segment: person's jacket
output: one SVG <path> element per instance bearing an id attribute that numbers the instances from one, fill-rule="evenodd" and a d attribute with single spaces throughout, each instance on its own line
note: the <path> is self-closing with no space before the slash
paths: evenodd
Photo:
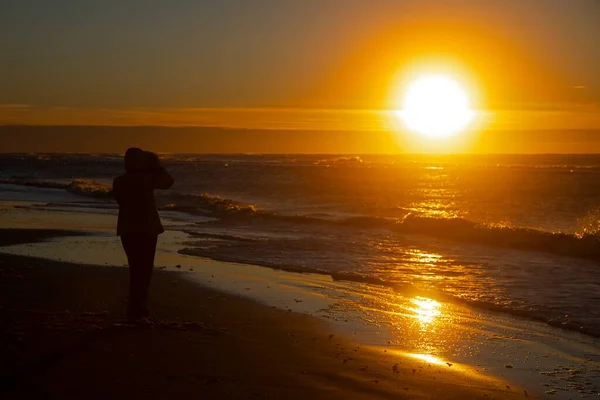
<path id="1" fill-rule="evenodd" d="M 119 211 L 117 229 L 117 235 L 121 236 L 126 235 L 157 235 L 164 232 L 156 206 L 154 195 L 154 189 L 168 189 L 173 185 L 174 181 L 170 174 L 162 167 L 158 167 L 156 171 L 150 172 L 127 173 L 114 179 L 113 184 L 113 192 L 116 200 L 119 205 Z"/>

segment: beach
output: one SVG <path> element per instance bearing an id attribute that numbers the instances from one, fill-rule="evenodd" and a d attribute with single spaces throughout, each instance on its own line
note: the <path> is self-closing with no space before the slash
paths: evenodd
<path id="1" fill-rule="evenodd" d="M 600 399 L 600 45 L 600 1 L 505 0 L 153 1 L 0 1 L 1 42 L 0 107 L 0 399 L 367 399 Z"/>
<path id="2" fill-rule="evenodd" d="M 478 315 L 447 303 L 439 306 L 446 318 L 427 308 L 400 320 L 378 320 L 366 309 L 343 310 L 343 299 L 333 300 L 333 296 L 316 296 L 305 288 L 327 284 L 326 279 L 316 283 L 311 275 L 283 272 L 255 266 L 230 264 L 206 260 L 195 266 L 157 266 L 152 286 L 152 323 L 136 326 L 123 321 L 128 271 L 124 267 L 61 262 L 58 258 L 78 257 L 73 249 L 79 248 L 79 256 L 119 259 L 116 237 L 90 234 L 82 236 L 83 231 L 10 228 L 1 230 L 2 308 L 3 334 L 2 380 L 6 398 L 72 398 L 84 395 L 91 398 L 161 397 L 199 395 L 206 398 L 446 398 L 450 399 L 537 398 L 547 392 L 558 398 L 594 395 L 598 382 L 598 361 L 582 357 L 594 357 L 595 341 L 584 343 L 550 328 L 496 315 Z M 168 243 L 163 243 L 158 262 L 168 259 Z M 429 319 L 441 318 L 436 329 L 427 329 Z M 102 241 L 114 242 L 112 258 Z M 15 255 L 10 252 L 41 256 L 46 258 Z M 15 217 L 10 224 L 20 225 Z"/>
<path id="3" fill-rule="evenodd" d="M 166 197 L 158 196 L 165 233 L 159 236 L 151 294 L 151 324 L 136 327 L 123 321 L 127 282 L 127 260 L 115 231 L 116 211 L 106 180 L 113 172 L 98 169 L 106 164 L 117 169 L 119 160 L 112 156 L 61 156 L 12 158 L 4 174 L 41 173 L 36 179 L 6 179 L 0 183 L 0 214 L 1 230 L 3 351 L 2 380 L 10 399 L 36 393 L 42 397 L 162 397 L 200 393 L 207 398 L 306 398 L 505 398 L 595 398 L 600 391 L 600 350 L 596 282 L 597 262 L 590 253 L 564 254 L 578 250 L 577 237 L 514 228 L 473 226 L 456 219 L 434 221 L 411 219 L 391 225 L 392 219 L 354 217 L 335 210 L 328 214 L 290 215 L 285 198 L 277 203 L 251 197 L 254 184 L 242 195 L 227 181 L 231 194 L 224 198 L 199 194 L 204 183 L 191 173 L 201 167 L 205 173 L 223 169 L 223 157 L 206 156 L 207 162 L 178 157 L 167 165 L 179 175 L 180 186 Z M 327 173 L 329 166 L 270 163 L 259 157 L 240 156 L 237 162 L 250 171 L 275 169 L 290 174 Z M 513 248 L 510 241 L 486 245 L 490 235 L 508 239 L 513 232 L 531 249 Z M 339 166 L 338 177 L 367 167 L 372 174 L 388 172 L 353 162 Z M 465 236 L 452 240 L 436 232 L 443 223 Z M 423 165 L 420 172 L 446 179 L 446 172 Z M 243 195 L 261 206 L 226 199 Z M 333 200 L 324 195 L 319 208 L 333 207 Z M 88 173 L 69 183 L 64 177 Z M 31 163 L 47 166 L 33 171 Z M 283 192 L 291 190 L 282 177 Z M 426 196 L 440 194 L 432 187 Z M 547 251 L 538 246 L 551 244 Z M 276 206 L 282 210 L 265 211 Z"/>
<path id="4" fill-rule="evenodd" d="M 333 333 L 326 324 L 311 317 L 274 308 L 246 299 L 195 285 L 182 278 L 179 272 L 157 271 L 152 286 L 153 323 L 132 326 L 121 320 L 127 277 L 127 269 L 78 265 L 20 256 L 2 255 L 0 259 L 1 270 L 2 356 L 2 398 L 163 398 L 167 397 L 234 398 L 365 398 L 454 398 L 459 399 L 522 398 L 525 393 L 517 388 L 509 389 L 504 381 L 466 373 L 447 365 L 437 365 L 365 346 Z M 5 243 L 18 234 L 22 243 L 50 236 L 50 232 L 2 230 L 2 238 Z"/>

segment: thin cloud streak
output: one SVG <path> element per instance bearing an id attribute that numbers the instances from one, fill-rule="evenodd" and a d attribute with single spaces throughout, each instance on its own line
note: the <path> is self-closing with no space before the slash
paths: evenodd
<path id="1" fill-rule="evenodd" d="M 35 106 L 24 104 L 0 104 L 0 109 L 25 109 L 32 108 Z"/>
<path id="2" fill-rule="evenodd" d="M 324 109 L 262 108 L 88 108 L 66 107 L 38 107 L 14 104 L 2 104 L 0 108 L 0 125 L 78 125 L 101 126 L 167 126 L 171 127 L 206 126 L 247 129 L 307 130 L 385 131 L 402 129 L 397 110 L 346 110 Z M 545 105 L 524 105 L 519 109 L 491 110 L 481 110 L 477 112 L 477 124 L 471 129 L 503 130 L 508 129 L 528 130 L 543 129 L 600 129 L 600 106 L 596 104 L 547 104 Z"/>

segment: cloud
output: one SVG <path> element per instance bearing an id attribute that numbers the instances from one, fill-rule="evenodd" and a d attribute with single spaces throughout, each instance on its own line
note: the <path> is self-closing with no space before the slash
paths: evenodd
<path id="1" fill-rule="evenodd" d="M 144 108 L 105 108 L 33 107 L 24 112 L 16 112 L 16 109 L 0 109 L 0 124 L 47 125 L 91 125 L 136 126 L 150 125 L 159 126 L 206 126 L 253 129 L 333 130 L 355 130 L 360 131 L 383 130 L 386 116 L 379 111 L 365 110 L 342 110 L 267 108 Z"/>
<path id="2" fill-rule="evenodd" d="M 20 104 L 0 104 L 0 109 L 26 109 L 34 107 L 32 105 Z"/>
<path id="3" fill-rule="evenodd" d="M 37 107 L 25 105 L 0 105 L 0 125 L 79 125 L 102 126 L 167 126 L 174 127 L 205 126 L 248 129 L 299 130 L 376 131 L 392 131 L 401 130 L 403 125 L 399 119 L 397 110 L 359 110 L 268 108 L 149 108 L 142 107 L 126 108 Z M 513 109 L 486 110 L 478 111 L 477 123 L 470 127 L 475 130 L 500 130 L 509 129 L 520 130 L 543 129 L 600 129 L 600 105 L 595 103 L 567 104 L 550 103 L 546 104 L 520 104 Z"/>

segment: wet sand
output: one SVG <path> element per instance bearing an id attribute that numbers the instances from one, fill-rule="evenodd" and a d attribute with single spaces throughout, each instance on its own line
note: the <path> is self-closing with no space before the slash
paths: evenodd
<path id="1" fill-rule="evenodd" d="M 145 325 L 129 325 L 121 321 L 127 284 L 127 269 L 121 268 L 86 266 L 12 255 L 0 255 L 0 332 L 2 339 L 0 346 L 0 397 L 5 398 L 153 398 L 194 397 L 207 398 L 364 399 L 368 398 L 453 399 L 531 398 L 534 394 L 512 387 L 502 380 L 444 365 L 419 360 L 379 348 L 367 348 L 332 332 L 325 322 L 309 316 L 270 307 L 247 299 L 198 286 L 183 279 L 181 272 L 157 271 L 153 279 L 151 307 L 155 322 Z M 49 232 L 19 231 L 19 243 L 50 237 Z M 0 237 L 6 243 L 17 236 L 9 230 L 2 230 Z"/>

